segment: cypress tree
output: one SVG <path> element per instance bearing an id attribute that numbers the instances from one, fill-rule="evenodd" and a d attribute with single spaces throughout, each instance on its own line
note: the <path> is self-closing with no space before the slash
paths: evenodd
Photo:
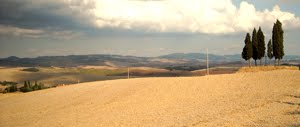
<path id="1" fill-rule="evenodd" d="M 28 87 L 27 81 L 24 81 L 24 87 Z"/>
<path id="2" fill-rule="evenodd" d="M 271 60 L 273 57 L 273 48 L 271 38 L 268 43 L 267 55 L 270 61 L 271 64 Z"/>
<path id="3" fill-rule="evenodd" d="M 277 24 L 279 35 L 278 41 L 279 47 L 279 54 L 278 59 L 279 57 L 278 64 L 279 65 L 280 65 L 280 61 L 283 57 L 285 55 L 284 51 L 284 47 L 283 43 L 284 41 L 283 34 L 284 32 L 282 28 L 282 23 L 278 20 L 277 19 Z"/>
<path id="4" fill-rule="evenodd" d="M 9 90 L 11 90 L 8 92 L 16 92 L 18 89 L 16 84 L 12 84 Z"/>
<path id="5" fill-rule="evenodd" d="M 258 59 L 258 46 L 257 33 L 255 27 L 252 33 L 252 40 L 253 54 L 252 58 L 255 60 L 255 67 L 257 64 L 256 60 Z"/>
<path id="6" fill-rule="evenodd" d="M 28 92 L 32 91 L 31 85 L 29 81 L 24 81 L 24 85 L 20 90 L 23 92 Z"/>
<path id="7" fill-rule="evenodd" d="M 257 52 L 258 50 L 258 58 L 260 61 L 260 65 L 262 65 L 262 59 L 265 55 L 265 49 L 266 51 L 265 43 L 265 39 L 264 41 L 265 37 L 261 29 L 261 27 L 259 27 L 259 29 L 257 33 L 258 46 L 257 50 L 258 48 Z"/>
<path id="8" fill-rule="evenodd" d="M 278 36 L 278 33 L 277 26 L 274 22 L 272 33 L 272 39 L 273 53 L 274 58 L 275 56 L 275 61 L 274 65 L 276 65 L 276 61 L 278 57 L 278 38 L 277 40 Z"/>
<path id="9" fill-rule="evenodd" d="M 38 85 L 38 88 L 39 90 L 44 89 L 44 84 L 40 82 Z"/>
<path id="10" fill-rule="evenodd" d="M 245 46 L 244 47 L 241 55 L 243 59 L 246 59 L 244 60 L 248 61 L 249 67 L 251 67 L 251 63 L 250 59 L 252 58 L 253 53 L 251 39 L 249 38 L 251 38 L 249 33 L 247 33 L 244 41 L 245 42 Z"/>
<path id="11" fill-rule="evenodd" d="M 284 54 L 283 36 L 283 31 L 281 22 L 278 19 L 275 24 L 273 26 L 272 34 L 273 50 L 273 55 L 275 58 L 275 64 L 276 66 L 276 61 L 278 58 L 278 65 L 280 65 L 280 60 L 283 58 Z"/>
<path id="12" fill-rule="evenodd" d="M 34 90 L 38 90 L 39 89 L 37 81 L 35 81 L 35 83 L 33 87 L 31 88 Z"/>
<path id="13" fill-rule="evenodd" d="M 28 79 L 27 83 L 29 88 L 33 87 L 31 85 L 31 83 Z"/>

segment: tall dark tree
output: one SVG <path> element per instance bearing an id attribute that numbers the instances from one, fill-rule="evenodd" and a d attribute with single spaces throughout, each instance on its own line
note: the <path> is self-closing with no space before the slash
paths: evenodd
<path id="1" fill-rule="evenodd" d="M 39 90 L 38 84 L 36 80 L 33 87 L 32 86 L 33 92 L 35 90 Z"/>
<path id="2" fill-rule="evenodd" d="M 24 87 L 28 87 L 27 81 L 24 81 Z"/>
<path id="3" fill-rule="evenodd" d="M 31 88 L 32 86 L 31 87 L 31 83 L 28 79 L 27 84 L 29 85 L 27 86 Z"/>
<path id="4" fill-rule="evenodd" d="M 251 41 L 250 37 L 251 38 L 249 33 L 247 33 L 244 41 L 245 42 L 245 46 L 244 47 L 241 56 L 242 54 L 242 58 L 246 60 L 246 62 L 247 60 L 250 68 L 251 66 L 251 61 L 250 61 L 252 57 L 253 53 L 252 46 L 253 48 Z"/>
<path id="5" fill-rule="evenodd" d="M 272 34 L 273 50 L 273 55 L 275 58 L 275 63 L 276 65 L 276 60 L 278 60 L 278 65 L 280 65 L 280 61 L 283 57 L 285 55 L 284 53 L 284 49 L 283 40 L 284 42 L 283 34 L 284 32 L 282 28 L 282 23 L 278 20 L 277 20 L 273 27 Z"/>
<path id="6" fill-rule="evenodd" d="M 30 85 L 31 85 L 29 81 L 25 81 L 24 84 L 24 85 L 21 89 L 20 87 L 20 91 L 24 92 L 28 92 L 32 91 L 32 89 Z"/>
<path id="7" fill-rule="evenodd" d="M 256 60 L 260 59 L 259 58 L 258 49 L 258 42 L 256 29 L 254 28 L 253 32 L 252 33 L 252 40 L 253 54 L 252 58 L 255 60 L 255 66 L 257 66 L 257 64 Z"/>
<path id="8" fill-rule="evenodd" d="M 271 62 L 272 57 L 273 59 L 273 48 L 271 38 L 268 43 L 267 55 L 270 60 L 270 64 Z"/>
<path id="9" fill-rule="evenodd" d="M 259 29 L 257 33 L 258 47 L 257 46 L 258 51 L 257 49 L 258 53 L 257 51 L 258 55 L 258 59 L 260 60 L 260 65 L 262 65 L 262 59 L 265 55 L 265 49 L 266 51 L 265 42 L 265 37 L 261 29 L 261 27 L 259 27 Z"/>

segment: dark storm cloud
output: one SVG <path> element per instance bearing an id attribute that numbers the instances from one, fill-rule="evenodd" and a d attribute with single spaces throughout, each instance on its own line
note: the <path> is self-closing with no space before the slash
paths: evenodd
<path id="1" fill-rule="evenodd" d="M 46 0 L 42 1 L 30 0 L 0 0 L 0 25 L 12 26 L 20 28 L 33 29 L 47 29 L 78 30 L 85 29 L 93 26 L 91 24 L 91 18 L 93 18 L 93 15 L 89 14 L 88 11 L 94 8 L 93 2 L 83 4 L 80 0 L 73 0 L 69 2 L 58 1 Z"/>

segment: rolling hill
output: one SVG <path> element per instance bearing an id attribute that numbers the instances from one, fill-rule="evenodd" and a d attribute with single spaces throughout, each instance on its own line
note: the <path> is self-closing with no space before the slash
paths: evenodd
<path id="1" fill-rule="evenodd" d="M 135 126 L 271 126 L 300 126 L 300 112 L 299 108 L 300 100 L 300 70 L 276 70 L 275 71 L 244 73 L 205 76 L 199 77 L 146 78 L 130 79 L 125 79 L 109 81 L 91 82 L 68 86 L 49 89 L 27 93 L 3 94 L 0 95 L 0 126 L 49 126 L 53 127 L 62 126 L 126 126 L 130 127 Z"/>
<path id="2" fill-rule="evenodd" d="M 206 68 L 206 54 L 198 53 L 176 53 L 155 57 L 140 57 L 132 56 L 110 55 L 101 54 L 99 55 L 80 55 L 58 56 L 42 56 L 34 58 L 20 58 L 13 56 L 6 58 L 0 59 L 0 66 L 17 67 L 49 67 L 53 66 L 60 67 L 67 67 L 90 66 L 99 66 L 122 67 L 148 67 L 163 68 L 173 70 L 186 70 L 191 71 Z M 245 61 L 241 59 L 239 54 L 233 55 L 221 55 L 209 54 L 210 65 L 211 67 L 218 66 L 232 66 L 239 67 L 247 64 Z M 292 55 L 286 55 L 283 60 L 283 64 L 287 64 L 300 65 L 300 56 Z"/>

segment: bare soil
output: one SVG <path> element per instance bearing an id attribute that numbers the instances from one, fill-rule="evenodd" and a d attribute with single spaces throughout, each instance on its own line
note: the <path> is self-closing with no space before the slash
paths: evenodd
<path id="1" fill-rule="evenodd" d="M 272 71 L 215 75 L 196 77 L 149 78 L 124 79 L 108 81 L 91 82 L 68 86 L 37 91 L 26 93 L 0 94 L 0 127 L 17 126 L 42 126 L 46 127 L 69 126 L 82 126 L 86 127 L 99 126 L 105 127 L 108 126 L 192 126 L 226 126 L 230 127 L 237 126 L 267 126 L 271 127 L 278 126 L 288 126 L 293 127 L 300 126 L 300 70 L 276 70 Z"/>

